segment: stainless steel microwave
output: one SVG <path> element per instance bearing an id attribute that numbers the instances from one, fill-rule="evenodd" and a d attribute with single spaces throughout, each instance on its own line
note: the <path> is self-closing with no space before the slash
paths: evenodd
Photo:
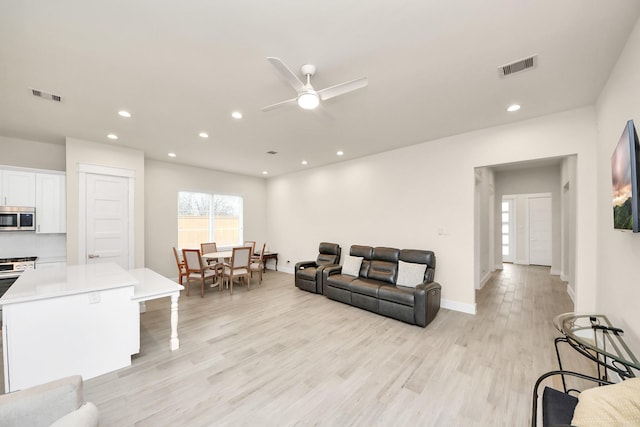
<path id="1" fill-rule="evenodd" d="M 0 231 L 35 231 L 35 207 L 18 207 L 0 206 Z"/>

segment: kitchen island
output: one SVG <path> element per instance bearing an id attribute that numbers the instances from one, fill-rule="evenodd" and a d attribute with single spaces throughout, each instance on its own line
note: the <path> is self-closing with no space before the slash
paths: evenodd
<path id="1" fill-rule="evenodd" d="M 81 374 L 85 380 L 131 365 L 131 355 L 139 352 L 140 315 L 139 311 L 140 289 L 149 287 L 144 277 L 153 277 L 156 297 L 171 296 L 176 315 L 172 322 L 172 349 L 177 347 L 177 300 L 181 286 L 159 275 L 137 271 L 130 272 L 113 263 L 77 265 L 24 272 L 0 300 L 3 322 L 3 351 L 5 392 L 14 391 L 69 375 Z M 152 298 L 147 292 L 146 299 Z"/>

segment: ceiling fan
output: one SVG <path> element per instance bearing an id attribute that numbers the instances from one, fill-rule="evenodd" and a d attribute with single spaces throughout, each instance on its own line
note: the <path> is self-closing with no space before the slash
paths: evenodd
<path id="1" fill-rule="evenodd" d="M 323 101 L 368 86 L 368 79 L 365 77 L 345 82 L 316 91 L 312 86 L 310 81 L 316 70 L 316 65 L 306 64 L 301 67 L 301 72 L 306 78 L 306 84 L 302 82 L 294 72 L 280 59 L 276 57 L 268 57 L 267 59 L 279 72 L 285 79 L 297 92 L 297 96 L 291 99 L 266 106 L 262 108 L 262 111 L 269 111 L 287 105 L 297 103 L 301 108 L 310 110 L 314 109 Z"/>

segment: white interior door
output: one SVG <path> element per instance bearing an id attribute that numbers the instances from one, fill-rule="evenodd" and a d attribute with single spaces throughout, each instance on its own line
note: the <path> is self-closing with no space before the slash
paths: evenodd
<path id="1" fill-rule="evenodd" d="M 551 197 L 537 197 L 529 199 L 529 264 L 548 266 L 552 264 L 551 243 Z"/>
<path id="2" fill-rule="evenodd" d="M 129 269 L 129 180 L 125 177 L 86 173 L 86 263 L 115 262 L 125 269 Z"/>

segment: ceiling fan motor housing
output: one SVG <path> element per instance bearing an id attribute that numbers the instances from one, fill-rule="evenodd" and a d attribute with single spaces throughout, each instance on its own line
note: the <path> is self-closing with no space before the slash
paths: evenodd
<path id="1" fill-rule="evenodd" d="M 312 76 L 316 73 L 317 69 L 315 65 L 310 64 L 306 64 L 301 66 L 301 71 L 302 75 L 307 76 Z"/>

